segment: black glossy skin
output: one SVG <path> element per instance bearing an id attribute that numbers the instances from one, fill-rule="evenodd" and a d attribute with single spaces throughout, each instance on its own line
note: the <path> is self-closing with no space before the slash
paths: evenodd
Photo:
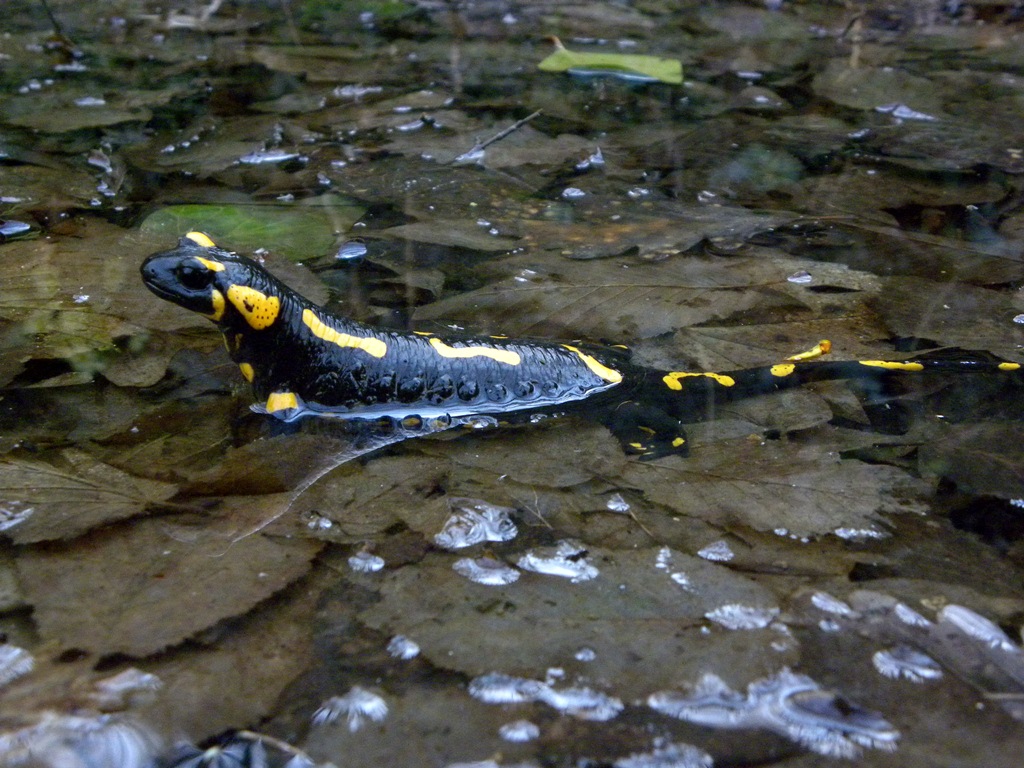
<path id="1" fill-rule="evenodd" d="M 232 285 L 249 287 L 281 300 L 277 317 L 268 327 L 256 330 L 229 300 L 217 324 L 225 336 L 233 361 L 252 365 L 254 394 L 263 401 L 274 392 L 294 392 L 309 408 L 352 412 L 352 416 L 425 414 L 427 410 L 457 415 L 502 415 L 521 411 L 523 415 L 605 396 L 618 401 L 631 387 L 644 378 L 644 369 L 630 364 L 626 353 L 612 348 L 572 345 L 610 369 L 624 373 L 622 382 L 611 382 L 593 372 L 579 354 L 556 342 L 522 342 L 485 337 L 443 336 L 444 344 L 457 350 L 470 348 L 518 355 L 519 364 L 509 364 L 478 353 L 471 357 L 445 357 L 430 344 L 438 336 L 382 330 L 330 314 L 292 291 L 253 260 L 218 248 L 209 248 L 183 237 L 176 248 L 149 256 L 141 268 L 144 283 L 160 297 L 206 315 L 214 314 L 213 290 L 226 296 Z M 333 330 L 358 338 L 382 340 L 388 351 L 380 358 L 361 349 L 339 346 L 316 337 L 302 319 L 304 310 L 309 310 Z M 200 259 L 222 265 L 222 271 L 212 271 Z"/>
<path id="2" fill-rule="evenodd" d="M 327 313 L 284 285 L 255 261 L 216 247 L 202 234 L 190 233 L 173 249 L 149 256 L 140 268 L 144 282 L 157 296 L 210 317 L 223 333 L 230 354 L 272 414 L 286 420 L 309 415 L 326 415 L 339 418 L 492 416 L 515 422 L 535 414 L 578 412 L 601 421 L 617 436 L 626 451 L 647 458 L 688 452 L 683 423 L 712 417 L 716 404 L 829 379 L 853 379 L 880 383 L 891 377 L 924 371 L 997 371 L 1020 378 L 1021 365 L 997 361 L 924 359 L 893 363 L 877 361 L 802 361 L 721 373 L 657 371 L 633 364 L 624 349 L 560 342 L 408 333 L 378 329 Z M 329 335 L 345 334 L 344 346 L 323 337 L 326 327 Z"/>

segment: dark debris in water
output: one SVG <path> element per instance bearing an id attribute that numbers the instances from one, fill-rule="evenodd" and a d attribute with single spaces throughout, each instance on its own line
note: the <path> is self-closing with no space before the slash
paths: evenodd
<path id="1" fill-rule="evenodd" d="M 689 428 L 693 457 L 640 464 L 625 457 L 605 429 L 570 417 L 502 431 L 472 427 L 270 430 L 207 320 L 152 298 L 137 278 L 140 259 L 193 228 L 255 258 L 314 302 L 387 326 L 626 342 L 641 362 L 674 370 L 737 368 L 776 362 L 825 338 L 847 359 L 971 353 L 1023 360 L 1024 19 L 1012 4 L 661 3 L 197 2 L 162 8 L 147 0 L 108 4 L 15 0 L 5 3 L 0 63 L 0 765 L 252 768 L 263 766 L 698 766 L 779 762 L 798 767 L 857 752 L 862 766 L 1016 765 L 1024 748 L 1019 624 L 1024 613 L 1019 385 L 972 376 L 871 392 L 831 383 L 734 405 Z M 572 54 L 565 73 L 543 71 L 554 34 Z"/>

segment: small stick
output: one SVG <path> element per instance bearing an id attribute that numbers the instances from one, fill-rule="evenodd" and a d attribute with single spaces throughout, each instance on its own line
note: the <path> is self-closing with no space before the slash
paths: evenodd
<path id="1" fill-rule="evenodd" d="M 66 34 L 63 27 L 52 10 L 47 0 L 39 0 L 54 29 L 54 33 L 53 40 L 63 48 L 66 55 L 70 58 L 79 58 L 81 54 L 76 45 Z"/>
<path id="2" fill-rule="evenodd" d="M 236 732 L 236 736 L 252 741 L 261 741 L 272 746 L 285 753 L 290 755 L 308 760 L 310 765 L 315 764 L 311 757 L 300 749 L 280 739 L 261 733 L 248 730 L 241 730 Z"/>
<path id="3" fill-rule="evenodd" d="M 39 0 L 44 9 L 57 35 L 62 38 L 67 39 L 65 34 L 61 25 L 55 16 L 48 3 L 47 0 Z"/>
<path id="4" fill-rule="evenodd" d="M 528 116 L 517 121 L 486 140 L 479 142 L 466 152 L 455 158 L 451 163 L 469 162 L 472 157 L 483 150 L 487 147 L 505 138 L 526 124 L 542 114 L 542 110 L 538 110 Z"/>

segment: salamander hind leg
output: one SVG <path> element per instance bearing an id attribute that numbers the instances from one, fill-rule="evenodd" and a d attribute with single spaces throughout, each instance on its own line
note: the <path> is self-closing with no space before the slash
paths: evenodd
<path id="1" fill-rule="evenodd" d="M 627 400 L 613 408 L 601 419 L 604 424 L 618 439 L 626 453 L 638 455 L 642 460 L 649 460 L 668 455 L 688 456 L 688 443 L 682 423 L 657 406 Z"/>

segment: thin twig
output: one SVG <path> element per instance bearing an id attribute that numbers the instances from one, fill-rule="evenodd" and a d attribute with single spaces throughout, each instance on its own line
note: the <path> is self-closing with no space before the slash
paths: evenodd
<path id="1" fill-rule="evenodd" d="M 471 149 L 455 158 L 452 163 L 468 162 L 473 156 L 481 152 L 489 146 L 505 138 L 542 114 L 542 110 L 538 110 L 526 117 L 519 120 L 487 139 L 474 145 Z"/>
<path id="2" fill-rule="evenodd" d="M 307 753 L 285 741 L 265 734 L 248 730 L 241 730 L 236 732 L 236 736 L 252 741 L 261 741 L 274 747 L 281 751 L 294 757 L 305 758 L 311 765 L 315 763 Z"/>
<path id="3" fill-rule="evenodd" d="M 63 29 L 61 25 L 55 16 L 48 3 L 47 0 L 39 0 L 49 18 L 52 25 L 53 25 L 55 32 L 60 38 L 67 39 Z"/>

